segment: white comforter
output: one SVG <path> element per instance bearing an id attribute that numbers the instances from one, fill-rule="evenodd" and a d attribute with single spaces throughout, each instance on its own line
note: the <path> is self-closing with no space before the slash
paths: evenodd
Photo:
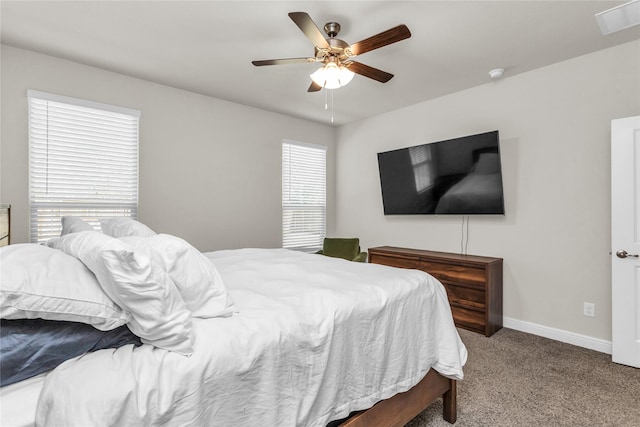
<path id="1" fill-rule="evenodd" d="M 243 249 L 208 253 L 218 268 L 239 311 L 231 318 L 194 319 L 195 340 L 193 356 L 186 357 L 147 345 L 135 348 L 130 345 L 114 350 L 103 350 L 65 362 L 48 375 L 40 396 L 36 417 L 38 426 L 131 426 L 154 425 L 188 426 L 325 426 L 329 421 L 347 416 L 351 411 L 368 408 L 378 401 L 407 390 L 420 381 L 431 367 L 447 376 L 462 379 L 467 353 L 454 326 L 444 287 L 429 275 L 415 270 L 405 270 L 277 249 Z"/>

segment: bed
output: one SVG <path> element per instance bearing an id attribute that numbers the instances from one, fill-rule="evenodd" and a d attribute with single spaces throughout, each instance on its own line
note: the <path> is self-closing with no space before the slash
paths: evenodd
<path id="1" fill-rule="evenodd" d="M 124 324 L 142 338 L 143 345 L 130 344 L 88 352 L 65 361 L 52 370 L 1 388 L 1 425 L 153 425 L 402 426 L 439 397 L 444 397 L 444 419 L 456 422 L 456 380 L 462 379 L 467 352 L 455 329 L 444 287 L 427 273 L 372 264 L 354 263 L 339 259 L 281 249 L 244 249 L 216 251 L 204 254 L 226 292 L 224 302 L 207 315 L 189 316 L 191 349 L 179 345 L 170 350 L 171 345 L 154 335 L 159 327 L 175 332 L 174 318 L 147 331 L 139 330 L 144 319 L 129 318 Z M 107 240 L 101 233 L 86 230 L 63 236 L 48 249 L 83 261 L 84 265 L 94 267 L 86 252 L 78 251 L 78 240 L 98 238 L 103 245 Z M 160 246 L 157 241 L 177 241 L 174 236 L 158 235 L 152 237 L 112 238 L 137 249 Z M 33 245 L 24 244 L 13 250 L 33 250 Z M 169 310 L 179 319 L 180 306 Z M 178 277 L 174 281 L 181 292 L 180 281 Z M 143 242 L 156 240 L 153 246 Z"/>

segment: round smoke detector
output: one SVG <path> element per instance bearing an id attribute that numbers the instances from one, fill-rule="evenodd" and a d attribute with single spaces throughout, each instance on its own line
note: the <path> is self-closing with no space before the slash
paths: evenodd
<path id="1" fill-rule="evenodd" d="M 500 68 L 497 68 L 490 71 L 489 72 L 489 76 L 493 79 L 497 79 L 502 77 L 504 73 L 504 69 Z"/>

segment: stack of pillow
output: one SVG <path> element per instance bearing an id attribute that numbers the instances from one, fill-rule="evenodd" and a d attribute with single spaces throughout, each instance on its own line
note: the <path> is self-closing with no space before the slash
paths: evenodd
<path id="1" fill-rule="evenodd" d="M 223 281 L 215 266 L 209 259 L 183 239 L 167 234 L 157 234 L 145 225 L 130 218 L 119 217 L 100 220 L 102 233 L 78 217 L 62 217 L 63 230 L 60 237 L 49 240 L 46 245 L 19 244 L 2 247 L 0 254 L 0 319 L 43 319 L 64 325 L 81 323 L 96 331 L 118 331 L 126 327 L 144 343 L 187 356 L 193 352 L 192 318 L 226 317 L 232 315 L 235 307 Z M 2 340 L 9 339 L 8 322 L 3 320 Z M 3 353 L 1 377 L 5 378 L 5 357 Z"/>

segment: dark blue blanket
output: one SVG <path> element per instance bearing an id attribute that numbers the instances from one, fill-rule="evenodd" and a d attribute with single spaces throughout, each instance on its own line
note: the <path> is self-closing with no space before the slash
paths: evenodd
<path id="1" fill-rule="evenodd" d="M 88 324 L 72 322 L 37 319 L 29 319 L 11 320 L 1 319 L 0 324 L 0 386 L 5 386 L 37 375 L 51 370 L 63 362 L 79 355 L 101 349 L 112 348 L 117 348 L 128 344 L 141 345 L 140 339 L 131 332 L 125 325 L 110 331 L 101 331 Z"/>

